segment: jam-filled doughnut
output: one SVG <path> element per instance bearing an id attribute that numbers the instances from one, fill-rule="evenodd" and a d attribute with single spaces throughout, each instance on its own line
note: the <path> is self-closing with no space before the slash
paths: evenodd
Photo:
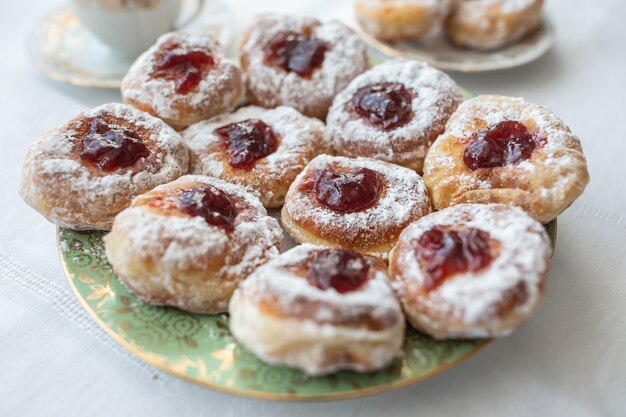
<path id="1" fill-rule="evenodd" d="M 430 191 L 434 206 L 438 209 L 461 203 L 506 203 L 520 206 L 536 219 L 545 223 L 553 219 L 570 205 L 583 191 L 589 179 L 586 163 L 579 140 L 562 121 L 544 106 L 527 103 L 522 99 L 497 96 L 480 96 L 464 102 L 450 119 L 444 132 L 432 146 L 426 158 L 424 170 L 424 179 Z"/>
<path id="2" fill-rule="evenodd" d="M 62 126 L 47 132 L 29 149 L 23 164 L 20 194 L 27 203 L 56 225 L 78 230 L 95 229 L 109 229 L 115 215 L 128 206 L 132 198 L 159 185 L 173 180 L 186 173 L 188 165 L 188 154 L 179 134 L 159 119 L 124 104 L 110 103 L 80 114 Z"/>
<path id="3" fill-rule="evenodd" d="M 181 133 L 190 152 L 190 173 L 209 175 L 246 186 L 258 193 L 263 204 L 269 208 L 282 207 L 289 186 L 310 160 L 318 154 L 326 151 L 324 136 L 324 124 L 319 120 L 304 116 L 291 107 L 282 106 L 272 109 L 251 106 L 241 108 L 233 113 L 223 115 L 192 125 Z"/>
<path id="4" fill-rule="evenodd" d="M 422 62 L 409 60 L 405 61 L 396 60 L 383 63 L 358 76 L 342 91 L 335 98 L 327 119 L 327 136 L 331 145 L 337 154 L 351 157 L 360 156 L 370 157 L 405 166 L 421 172 L 424 158 L 429 147 L 443 130 L 448 119 L 462 100 L 461 92 L 452 79 L 442 72 Z"/>
<path id="5" fill-rule="evenodd" d="M 209 34 L 181 32 L 171 32 L 161 36 L 155 45 L 142 54 L 133 64 L 122 82 L 121 93 L 125 102 L 162 119 L 171 126 L 178 130 L 204 119 L 234 109 L 245 93 L 241 69 L 223 54 L 221 46 Z"/>
<path id="6" fill-rule="evenodd" d="M 228 302 L 238 283 L 258 267 L 278 254 L 283 234 L 278 222 L 269 216 L 258 199 L 242 187 L 211 177 L 187 175 L 139 196 L 133 200 L 133 204 L 116 217 L 111 232 L 104 237 L 107 258 L 120 280 L 141 299 L 149 304 L 171 306 L 198 313 L 217 313 L 227 311 Z"/>
<path id="7" fill-rule="evenodd" d="M 369 372 L 382 368 L 401 353 L 404 338 L 405 322 L 400 306 L 389 284 L 385 263 L 376 258 L 341 249 L 326 249 L 306 244 L 291 249 L 253 272 L 235 291 L 229 306 L 231 331 L 236 339 L 264 361 L 296 367 L 312 375 L 328 374 L 342 369 Z"/>
<path id="8" fill-rule="evenodd" d="M 322 22 L 312 18 L 272 14 L 258 16 L 250 25 L 244 33 L 241 46 L 241 60 L 242 66 L 247 75 L 247 90 L 252 103 L 264 107 L 275 107 L 279 105 L 288 105 L 294 107 L 305 115 L 324 119 L 334 96 L 356 76 L 367 69 L 368 65 L 366 46 L 357 34 L 338 21 Z"/>
<path id="9" fill-rule="evenodd" d="M 502 204 L 461 204 L 426 216 L 407 227 L 402 233 L 390 256 L 390 274 L 408 320 L 417 329 L 440 339 L 496 337 L 508 335 L 528 319 L 542 300 L 551 251 L 549 237 L 541 224 L 529 216 L 520 208 Z"/>
<path id="10" fill-rule="evenodd" d="M 431 208 L 425 184 L 420 176 L 410 169 L 368 158 L 350 158 L 321 155 L 311 161 L 290 187 L 282 211 L 283 227 L 294 240 L 301 243 L 309 243 L 330 247 L 350 249 L 386 259 L 401 230 L 413 221 L 429 213 Z"/>
<path id="11" fill-rule="evenodd" d="M 394 41 L 418 38 L 426 34 L 441 24 L 449 12 L 452 0 L 356 0 L 355 5 L 355 11 L 357 18 L 366 32 L 379 39 L 390 41 Z"/>
<path id="12" fill-rule="evenodd" d="M 541 12 L 544 0 L 457 0 L 456 7 L 448 17 L 444 25 L 448 37 L 455 45 L 481 50 L 493 50 L 516 42 L 538 29 L 541 24 Z"/>

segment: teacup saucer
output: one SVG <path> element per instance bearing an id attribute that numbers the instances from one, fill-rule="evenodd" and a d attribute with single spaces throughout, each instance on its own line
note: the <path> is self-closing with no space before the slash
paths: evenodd
<path id="1" fill-rule="evenodd" d="M 123 77 L 132 63 L 132 59 L 117 54 L 98 40 L 84 28 L 69 6 L 46 15 L 31 33 L 27 40 L 27 47 L 31 60 L 39 70 L 52 79 L 84 87 L 119 88 Z M 197 0 L 184 0 L 180 20 L 189 20 L 189 15 L 197 12 L 197 16 L 181 30 L 206 31 L 214 35 L 229 53 L 234 46 L 237 31 L 235 18 L 230 8 L 220 1 L 214 0 L 204 2 L 200 10 L 195 11 L 198 6 Z"/>
<path id="2" fill-rule="evenodd" d="M 421 40 L 412 40 L 391 43 L 379 40 L 368 34 L 361 26 L 358 21 L 355 22 L 357 29 L 365 41 L 379 54 L 390 57 L 422 60 L 442 70 L 465 72 L 480 72 L 507 69 L 527 64 L 543 56 L 555 43 L 555 32 L 553 24 L 548 17 L 544 16 L 542 25 L 536 32 L 516 43 L 495 51 L 484 52 L 460 48 L 451 44 L 441 32 L 434 33 Z"/>

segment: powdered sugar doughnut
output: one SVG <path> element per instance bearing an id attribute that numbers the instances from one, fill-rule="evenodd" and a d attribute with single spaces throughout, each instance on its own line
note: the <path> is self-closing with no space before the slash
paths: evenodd
<path id="1" fill-rule="evenodd" d="M 100 106 L 80 114 L 62 126 L 45 133 L 28 151 L 23 165 L 20 194 L 27 203 L 56 225 L 78 230 L 111 228 L 114 216 L 129 205 L 133 197 L 159 185 L 173 180 L 187 172 L 188 156 L 180 135 L 162 121 L 125 104 L 112 103 Z"/>
<path id="2" fill-rule="evenodd" d="M 268 208 L 281 207 L 289 186 L 310 160 L 318 154 L 326 151 L 324 136 L 324 124 L 318 120 L 301 115 L 298 111 L 290 107 L 282 106 L 272 109 L 250 106 L 241 108 L 233 113 L 223 115 L 192 125 L 182 133 L 185 142 L 190 151 L 190 172 L 194 174 L 202 174 L 221 178 L 227 181 L 246 186 L 258 193 L 263 204 Z"/>
<path id="3" fill-rule="evenodd" d="M 420 176 L 410 169 L 368 158 L 350 158 L 321 155 L 312 160 L 294 182 L 289 189 L 282 212 L 282 222 L 286 230 L 295 241 L 315 244 L 330 247 L 351 249 L 386 259 L 401 230 L 413 221 L 430 212 L 430 203 L 425 185 Z"/>
<path id="4" fill-rule="evenodd" d="M 338 21 L 322 22 L 312 18 L 272 14 L 258 16 L 248 27 L 244 33 L 241 46 L 241 58 L 242 66 L 246 72 L 248 93 L 253 104 L 271 108 L 280 105 L 288 105 L 294 107 L 305 115 L 324 119 L 334 96 L 356 76 L 367 69 L 368 65 L 366 46 L 357 34 Z"/>
<path id="5" fill-rule="evenodd" d="M 452 1 L 448 0 L 356 0 L 355 5 L 355 13 L 364 30 L 373 36 L 382 40 L 393 41 L 418 38 L 440 25 L 449 12 Z"/>
<path id="6" fill-rule="evenodd" d="M 490 50 L 499 48 L 516 42 L 538 29 L 541 23 L 541 12 L 544 0 L 458 0 L 455 9 L 445 22 L 445 29 L 450 40 L 457 45 L 482 50 Z"/>
<path id="7" fill-rule="evenodd" d="M 401 353 L 404 337 L 405 321 L 398 303 L 389 284 L 385 265 L 380 260 L 351 251 L 302 245 L 286 252 L 258 269 L 242 282 L 234 294 L 229 307 L 231 332 L 236 339 L 264 361 L 275 364 L 282 364 L 299 368 L 311 375 L 328 374 L 342 369 L 369 372 L 382 368 Z"/>
<path id="8" fill-rule="evenodd" d="M 336 153 L 345 156 L 365 156 L 405 166 L 421 172 L 424 158 L 428 149 L 432 143 L 443 130 L 446 122 L 462 100 L 461 92 L 452 79 L 442 72 L 418 61 L 404 61 L 397 60 L 386 62 L 377 66 L 355 78 L 334 100 L 327 119 L 327 136 Z"/>
<path id="9" fill-rule="evenodd" d="M 156 43 L 136 60 L 123 80 L 121 89 L 123 101 L 162 119 L 171 126 L 178 130 L 204 119 L 234 109 L 245 93 L 241 69 L 223 55 L 221 46 L 210 35 L 202 33 L 174 32 L 162 35 Z"/>
<path id="10" fill-rule="evenodd" d="M 530 217 L 519 208 L 500 204 L 463 204 L 430 214 L 413 223 L 402 232 L 390 258 L 390 273 L 408 319 L 415 328 L 439 339 L 496 337 L 508 335 L 528 319 L 542 300 L 551 251 L 549 238 L 542 225 Z"/>
<path id="11" fill-rule="evenodd" d="M 216 313 L 226 311 L 229 300 L 238 283 L 245 278 L 260 265 L 277 255 L 283 235 L 277 221 L 269 216 L 259 200 L 241 187 L 215 178 L 187 175 L 135 198 L 131 206 L 116 216 L 111 232 L 104 237 L 107 258 L 121 281 L 144 301 L 150 304 L 172 306 L 197 313 Z"/>
<path id="12" fill-rule="evenodd" d="M 589 179 L 586 163 L 579 140 L 561 120 L 545 107 L 528 103 L 521 99 L 498 96 L 479 96 L 463 103 L 449 121 L 445 131 L 432 146 L 426 158 L 424 169 L 424 179 L 429 188 L 435 208 L 439 209 L 461 203 L 505 203 L 520 206 L 536 219 L 545 223 L 553 219 L 570 205 L 583 191 Z"/>

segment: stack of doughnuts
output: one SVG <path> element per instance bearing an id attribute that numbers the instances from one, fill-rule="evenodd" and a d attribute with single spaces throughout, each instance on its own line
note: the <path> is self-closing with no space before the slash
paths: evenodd
<path id="1" fill-rule="evenodd" d="M 366 32 L 379 39 L 387 41 L 396 41 L 418 39 L 438 29 L 442 29 L 450 41 L 456 46 L 487 51 L 497 49 L 517 42 L 538 29 L 541 24 L 541 13 L 544 0 L 355 0 L 355 11 L 357 18 Z"/>
<path id="2" fill-rule="evenodd" d="M 293 366 L 315 376 L 347 369 L 365 373 L 380 369 L 402 354 L 406 320 L 417 330 L 439 339 L 506 336 L 523 324 L 542 301 L 552 245 L 542 224 L 553 220 L 581 194 L 589 178 L 579 139 L 548 108 L 501 96 L 481 96 L 465 101 L 458 87 L 448 75 L 418 61 L 391 61 L 368 69 L 365 47 L 352 31 L 339 23 L 279 15 L 264 15 L 255 20 L 242 38 L 241 68 L 224 56 L 219 45 L 207 34 L 167 33 L 134 63 L 122 85 L 123 104 L 110 103 L 82 113 L 44 135 L 29 149 L 23 168 L 20 193 L 26 202 L 57 226 L 80 230 L 110 230 L 103 239 L 107 257 L 119 280 L 144 302 L 204 314 L 230 313 L 232 335 L 265 362 Z M 281 253 L 284 229 L 298 245 Z M 252 105 L 239 103 L 246 90 Z"/>

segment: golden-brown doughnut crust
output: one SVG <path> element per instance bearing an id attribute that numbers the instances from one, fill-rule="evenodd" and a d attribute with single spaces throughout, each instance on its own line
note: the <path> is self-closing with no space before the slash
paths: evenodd
<path id="1" fill-rule="evenodd" d="M 335 154 L 352 157 L 363 156 L 382 160 L 411 168 L 421 174 L 425 155 L 429 147 L 443 130 L 448 119 L 463 99 L 460 89 L 452 79 L 444 73 L 422 62 L 413 60 L 393 60 L 378 65 L 357 77 L 343 90 L 335 98 L 328 114 L 326 134 Z M 359 89 L 382 83 L 400 83 L 411 92 L 411 115 L 407 123 L 389 130 L 384 130 L 379 126 L 375 126 L 350 109 L 350 102 Z"/>
<path id="2" fill-rule="evenodd" d="M 390 274 L 408 320 L 416 328 L 439 339 L 496 337 L 510 334 L 528 319 L 543 299 L 545 280 L 548 272 L 551 249 L 549 238 L 543 226 L 519 208 L 501 204 L 461 204 L 426 216 L 407 227 L 402 233 L 390 256 Z M 425 289 L 427 269 L 419 257 L 416 243 L 422 235 L 433 227 L 449 230 L 459 231 L 468 228 L 478 229 L 489 234 L 489 252 L 492 257 L 491 262 L 481 269 L 471 272 L 459 272 L 446 278 L 440 286 L 430 290 Z"/>
<path id="3" fill-rule="evenodd" d="M 291 249 L 258 269 L 240 284 L 230 303 L 231 330 L 237 340 L 266 362 L 297 367 L 312 375 L 328 374 L 343 369 L 350 369 L 362 372 L 371 372 L 384 366 L 400 353 L 404 337 L 405 321 L 398 303 L 389 285 L 385 264 L 373 257 L 363 257 L 370 266 L 366 283 L 354 291 L 340 293 L 332 288 L 322 290 L 307 281 L 308 262 L 322 247 L 305 244 Z"/>
<path id="4" fill-rule="evenodd" d="M 264 14 L 253 20 L 243 34 L 241 45 L 241 64 L 247 76 L 246 82 L 248 94 L 252 103 L 259 106 L 271 108 L 281 105 L 291 106 L 307 116 L 325 119 L 329 107 L 335 95 L 356 76 L 368 68 L 368 63 L 366 47 L 358 35 L 345 25 L 337 21 L 321 22 L 312 18 L 273 14 Z M 322 65 L 313 71 L 312 75 L 308 78 L 265 63 L 265 48 L 269 41 L 277 34 L 285 31 L 291 31 L 316 38 L 328 44 L 329 48 L 325 53 Z"/>
<path id="5" fill-rule="evenodd" d="M 418 38 L 426 34 L 439 25 L 448 14 L 452 1 L 448 0 L 413 0 L 409 1 L 403 0 L 356 0 L 355 5 L 355 13 L 364 30 L 376 38 L 388 41 L 397 41 Z"/>
<path id="6" fill-rule="evenodd" d="M 223 54 L 221 46 L 208 34 L 180 32 L 171 32 L 161 36 L 155 45 L 142 54 L 132 65 L 122 83 L 121 91 L 124 102 L 158 117 L 176 129 L 180 130 L 199 121 L 234 109 L 244 95 L 243 75 L 240 68 Z M 175 81 L 153 76 L 154 70 L 165 50 L 183 54 L 198 50 L 210 56 L 214 62 L 195 89 L 183 95 L 175 90 Z"/>
<path id="7" fill-rule="evenodd" d="M 263 204 L 268 208 L 275 208 L 283 205 L 285 196 L 290 185 L 310 160 L 317 155 L 326 151 L 327 147 L 324 138 L 324 124 L 318 120 L 304 116 L 292 107 L 282 106 L 272 109 L 267 109 L 254 106 L 239 108 L 235 113 L 222 115 L 193 125 L 182 132 L 183 138 L 190 152 L 190 173 L 213 176 L 248 187 L 258 194 Z M 279 143 L 277 149 L 271 154 L 256 161 L 251 169 L 238 169 L 228 163 L 228 148 L 214 131 L 222 126 L 243 121 L 248 119 L 258 119 L 267 124 L 278 138 Z"/>
<path id="8" fill-rule="evenodd" d="M 589 180 L 586 162 L 579 140 L 561 120 L 545 107 L 528 103 L 521 99 L 499 96 L 479 96 L 463 103 L 449 120 L 445 131 L 432 146 L 425 160 L 424 179 L 429 189 L 434 207 L 440 209 L 462 203 L 504 203 L 520 206 L 537 220 L 547 223 L 571 205 L 582 192 Z M 534 150 L 529 159 L 514 164 L 491 168 L 479 168 L 473 171 L 463 162 L 463 154 L 473 134 L 478 130 L 506 120 L 522 122 L 531 132 L 545 136 L 545 145 Z"/>
<path id="9" fill-rule="evenodd" d="M 541 24 L 541 12 L 544 0 L 458 0 L 456 8 L 445 21 L 445 29 L 450 40 L 458 46 L 482 50 L 493 50 L 516 42 L 538 29 Z"/>
<path id="10" fill-rule="evenodd" d="M 314 244 L 329 247 L 349 249 L 386 259 L 401 230 L 413 221 L 430 212 L 431 206 L 424 183 L 419 175 L 413 171 L 399 166 L 368 158 L 350 158 L 321 155 L 312 160 L 292 184 L 287 194 L 282 212 L 283 227 L 296 242 Z M 315 177 L 316 173 L 325 168 L 330 168 L 337 172 L 349 172 L 363 167 L 371 169 L 379 174 L 383 184 L 383 190 L 377 202 L 369 208 L 351 213 L 343 213 L 332 210 L 317 201 L 314 191 L 308 189 L 308 185 Z"/>
<path id="11" fill-rule="evenodd" d="M 162 121 L 125 104 L 111 103 L 83 112 L 64 125 L 45 133 L 29 150 L 23 165 L 20 194 L 27 203 L 56 225 L 77 230 L 100 229 L 109 229 L 115 215 L 130 205 L 133 197 L 159 185 L 173 180 L 187 172 L 188 154 L 180 135 Z M 83 138 L 90 129 L 90 123 L 96 119 L 111 127 L 133 130 L 149 151 L 148 157 L 142 157 L 129 166 L 105 172 L 97 165 L 81 161 L 80 155 L 83 145 Z"/>
<path id="12" fill-rule="evenodd" d="M 185 310 L 200 313 L 217 313 L 226 311 L 230 298 L 238 283 L 245 278 L 260 265 L 277 255 L 283 235 L 277 221 L 269 216 L 258 199 L 241 187 L 216 178 L 187 175 L 137 197 L 129 208 L 120 213 L 116 218 L 111 232 L 104 237 L 107 258 L 121 281 L 144 301 L 150 304 L 172 306 Z M 213 187 L 226 193 L 233 203 L 236 211 L 233 229 L 229 230 L 208 223 L 203 217 L 189 215 L 178 207 L 178 196 L 184 191 L 206 187 Z"/>

